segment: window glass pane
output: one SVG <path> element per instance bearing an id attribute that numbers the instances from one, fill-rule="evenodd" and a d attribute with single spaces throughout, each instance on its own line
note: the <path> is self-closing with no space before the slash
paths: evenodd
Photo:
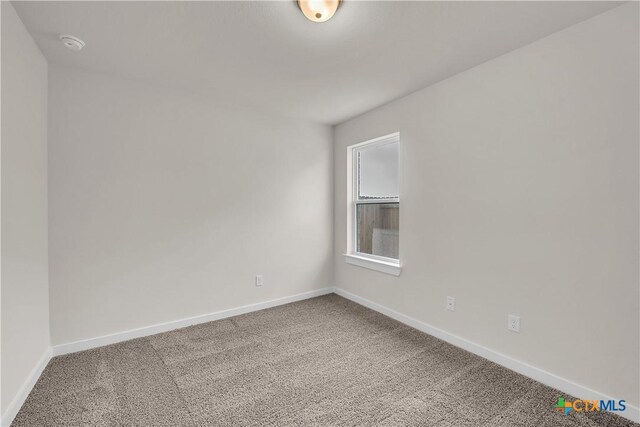
<path id="1" fill-rule="evenodd" d="M 358 151 L 358 199 L 391 198 L 399 196 L 399 142 L 363 148 Z"/>
<path id="2" fill-rule="evenodd" d="M 357 228 L 357 252 L 397 259 L 399 258 L 399 203 L 369 203 L 369 204 L 356 204 Z"/>

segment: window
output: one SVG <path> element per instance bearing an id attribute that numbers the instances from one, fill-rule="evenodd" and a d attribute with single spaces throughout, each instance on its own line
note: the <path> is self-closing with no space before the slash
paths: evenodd
<path id="1" fill-rule="evenodd" d="M 351 171 L 351 182 L 350 233 L 349 252 L 346 258 L 347 262 L 393 274 L 400 275 L 399 253 L 399 134 L 393 134 L 349 147 L 349 152 Z"/>

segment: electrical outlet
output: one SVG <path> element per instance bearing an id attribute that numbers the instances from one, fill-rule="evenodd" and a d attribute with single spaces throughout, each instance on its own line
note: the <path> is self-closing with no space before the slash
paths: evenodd
<path id="1" fill-rule="evenodd" d="M 256 275 L 255 281 L 255 285 L 256 287 L 260 287 L 263 286 L 263 276 L 261 275 Z"/>
<path id="2" fill-rule="evenodd" d="M 507 323 L 508 330 L 519 333 L 520 331 L 520 317 L 515 315 L 508 315 L 508 325 Z"/>
<path id="3" fill-rule="evenodd" d="M 447 310 L 451 311 L 455 311 L 455 298 L 450 296 L 447 296 L 446 301 L 446 306 Z"/>

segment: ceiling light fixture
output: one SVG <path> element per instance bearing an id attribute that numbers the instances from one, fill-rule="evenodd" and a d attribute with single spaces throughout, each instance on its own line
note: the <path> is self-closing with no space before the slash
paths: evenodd
<path id="1" fill-rule="evenodd" d="M 324 22 L 328 20 L 333 16 L 340 5 L 341 1 L 339 0 L 297 0 L 298 6 L 304 15 L 310 20 L 314 22 Z"/>
<path id="2" fill-rule="evenodd" d="M 71 49 L 69 50 L 79 51 L 85 46 L 85 42 L 78 38 L 70 35 L 60 35 L 59 38 L 67 48 Z"/>

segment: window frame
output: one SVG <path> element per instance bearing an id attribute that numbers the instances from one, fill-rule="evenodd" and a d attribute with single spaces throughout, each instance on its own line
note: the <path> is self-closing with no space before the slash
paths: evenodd
<path id="1" fill-rule="evenodd" d="M 348 226 L 350 229 L 348 232 L 348 250 L 344 257 L 347 263 L 383 272 L 392 275 L 399 276 L 401 269 L 400 259 L 390 258 L 377 255 L 358 252 L 358 228 L 357 213 L 358 205 L 373 204 L 396 204 L 400 205 L 400 197 L 374 198 L 361 198 L 359 192 L 359 158 L 358 154 L 364 149 L 368 149 L 396 143 L 400 146 L 400 136 L 399 131 L 391 134 L 356 144 L 347 147 L 348 161 L 348 178 L 350 179 L 349 216 Z M 400 183 L 400 175 L 398 178 Z"/>

